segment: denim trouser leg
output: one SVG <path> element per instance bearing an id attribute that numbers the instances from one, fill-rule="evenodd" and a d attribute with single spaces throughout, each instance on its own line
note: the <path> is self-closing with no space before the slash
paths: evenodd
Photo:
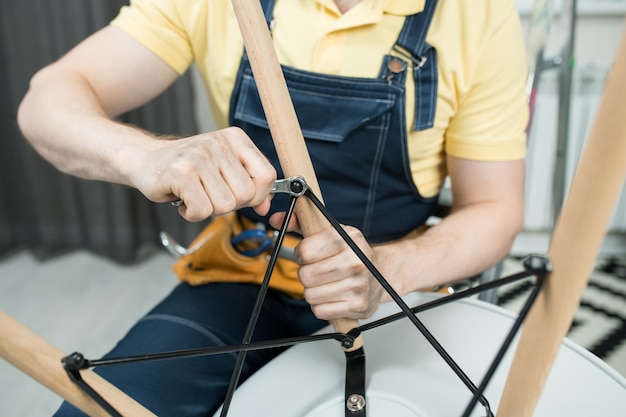
<path id="1" fill-rule="evenodd" d="M 213 284 L 197 287 L 181 284 L 147 315 L 139 321 L 106 357 L 114 357 L 227 344 L 240 344 L 259 290 L 257 286 L 245 284 Z M 202 357 L 101 367 L 95 371 L 160 417 L 211 416 L 222 402 L 233 370 L 236 353 Z M 316 319 L 305 302 L 291 299 L 280 293 L 269 291 L 253 337 L 256 341 L 310 334 L 328 323 Z M 280 352 L 275 349 L 248 353 L 242 376 L 243 380 Z M 85 416 L 71 405 L 64 403 L 54 417 Z"/>

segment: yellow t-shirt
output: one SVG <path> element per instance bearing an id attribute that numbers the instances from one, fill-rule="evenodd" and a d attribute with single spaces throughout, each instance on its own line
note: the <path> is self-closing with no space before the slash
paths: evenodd
<path id="1" fill-rule="evenodd" d="M 423 197 L 437 195 L 446 175 L 445 153 L 461 158 L 488 161 L 516 160 L 525 157 L 528 110 L 525 88 L 527 75 L 525 48 L 518 15 L 513 0 L 440 0 L 427 35 L 427 42 L 436 48 L 438 64 L 438 96 L 434 127 L 424 131 L 411 131 L 412 117 L 407 117 L 408 146 L 414 180 Z M 363 0 L 343 15 L 339 12 L 333 0 L 277 0 L 273 15 L 272 35 L 279 60 L 283 64 L 304 70 L 335 75 L 372 78 L 377 77 L 384 54 L 390 53 L 407 16 L 423 10 L 425 0 Z M 226 127 L 230 97 L 243 49 L 239 28 L 230 0 L 131 0 L 130 6 L 124 7 L 112 24 L 124 30 L 160 57 L 181 75 L 195 61 L 205 84 L 207 95 L 218 127 Z M 406 115 L 414 115 L 414 89 L 412 75 L 407 77 Z"/>

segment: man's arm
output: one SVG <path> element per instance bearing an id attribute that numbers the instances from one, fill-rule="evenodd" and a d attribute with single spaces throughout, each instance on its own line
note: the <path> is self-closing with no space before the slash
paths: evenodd
<path id="1" fill-rule="evenodd" d="M 22 131 L 38 152 L 64 172 L 88 178 L 106 180 L 130 185 L 127 148 L 146 139 L 144 134 L 126 126 L 108 122 L 113 118 L 145 103 L 158 95 L 174 82 L 177 76 L 173 69 L 116 27 L 105 27 L 81 43 L 56 62 L 42 69 L 33 77 L 28 91 L 20 106 L 18 120 Z M 125 140 L 128 135 L 135 140 Z"/>
<path id="2" fill-rule="evenodd" d="M 482 162 L 448 157 L 448 168 L 453 186 L 453 211 L 437 225 L 420 236 L 378 245 L 374 247 L 369 246 L 359 231 L 351 227 L 345 227 L 349 234 L 400 295 L 416 290 L 427 289 L 480 273 L 499 261 L 509 252 L 515 237 L 523 226 L 524 160 L 505 162 Z M 330 319 L 341 317 L 364 318 L 374 313 L 381 300 L 388 300 L 379 285 L 333 229 L 329 228 L 303 240 L 296 250 L 296 259 L 301 265 L 299 276 L 305 287 L 305 297 L 319 318 Z"/>
<path id="3" fill-rule="evenodd" d="M 484 162 L 448 157 L 447 162 L 452 185 L 453 205 L 451 213 L 421 236 L 409 241 L 375 248 L 377 258 L 383 262 L 381 268 L 391 277 L 402 277 L 394 285 L 401 294 L 420 289 L 430 288 L 479 274 L 503 259 L 509 252 L 516 236 L 523 226 L 524 186 L 524 160 L 501 162 Z M 403 262 L 396 262 L 399 255 L 408 258 Z M 388 257 L 396 258 L 387 262 Z"/>
<path id="4" fill-rule="evenodd" d="M 233 128 L 173 141 L 161 140 L 148 132 L 113 121 L 114 117 L 146 103 L 161 93 L 175 81 L 178 75 L 169 65 L 120 29 L 109 26 L 92 35 L 59 60 L 36 74 L 18 112 L 18 122 L 25 136 L 40 154 L 64 172 L 86 178 L 114 182 L 136 188 L 153 201 L 164 202 L 177 196 L 185 201 L 179 212 L 189 220 L 200 220 L 214 214 L 221 214 L 246 205 L 257 206 L 262 213 L 269 208 L 268 192 L 275 177 L 275 171 L 241 130 Z"/>

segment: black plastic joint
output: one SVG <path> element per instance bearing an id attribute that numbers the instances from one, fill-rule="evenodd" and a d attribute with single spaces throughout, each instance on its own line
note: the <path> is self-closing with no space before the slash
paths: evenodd
<path id="1" fill-rule="evenodd" d="M 62 358 L 61 362 L 63 367 L 66 371 L 76 371 L 89 368 L 89 362 L 80 352 L 75 352 L 63 358 Z"/>
<path id="2" fill-rule="evenodd" d="M 531 272 L 538 275 L 544 275 L 552 271 L 552 265 L 550 260 L 547 256 L 541 255 L 528 255 L 523 261 L 523 265 L 526 271 Z"/>
<path id="3" fill-rule="evenodd" d="M 291 192 L 296 195 L 300 195 L 304 192 L 305 187 L 301 180 L 297 179 L 295 179 L 291 181 L 289 185 L 290 189 Z"/>
<path id="4" fill-rule="evenodd" d="M 346 335 L 346 336 L 341 342 L 342 347 L 346 349 L 352 348 L 354 344 L 355 340 L 355 339 L 351 337 Z"/>
<path id="5" fill-rule="evenodd" d="M 354 328 L 349 331 L 341 341 L 342 347 L 346 349 L 352 348 L 356 339 L 362 334 L 358 328 Z"/>

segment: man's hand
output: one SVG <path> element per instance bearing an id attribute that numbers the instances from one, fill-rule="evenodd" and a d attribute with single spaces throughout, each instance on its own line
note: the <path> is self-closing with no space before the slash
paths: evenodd
<path id="1" fill-rule="evenodd" d="M 333 228 L 329 227 L 302 240 L 295 250 L 295 260 L 300 266 L 298 273 L 299 279 L 305 288 L 304 297 L 318 318 L 328 320 L 343 318 L 360 319 L 370 317 L 376 310 L 380 302 L 383 290 L 380 285 L 362 262 Z M 344 226 L 345 230 L 367 257 L 375 264 L 374 252 L 360 231 L 354 227 Z"/>
<path id="2" fill-rule="evenodd" d="M 133 184 L 149 199 L 156 202 L 165 202 L 178 197 L 185 203 L 178 208 L 181 216 L 190 221 L 200 221 L 212 215 L 224 214 L 242 207 L 254 207 L 262 216 L 268 212 L 271 198 L 269 192 L 276 177 L 275 169 L 244 132 L 237 128 L 228 128 L 223 130 L 175 140 L 157 140 L 144 152 L 138 155 L 131 179 Z"/>

